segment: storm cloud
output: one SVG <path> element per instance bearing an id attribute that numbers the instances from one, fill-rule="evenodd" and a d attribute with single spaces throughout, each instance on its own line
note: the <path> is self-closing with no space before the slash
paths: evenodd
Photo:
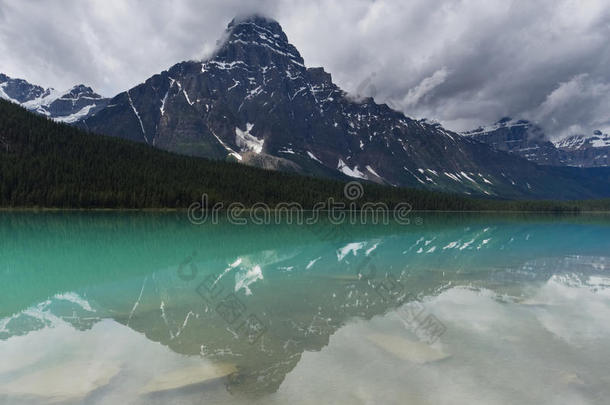
<path id="1" fill-rule="evenodd" d="M 491 123 L 504 116 L 531 119 L 541 124 L 551 138 L 577 133 L 589 134 L 595 129 L 610 131 L 610 3 L 606 0 L 511 0 L 352 0 L 343 2 L 319 0 L 191 0 L 117 0 L 89 1 L 67 0 L 42 1 L 0 0 L 0 72 L 38 84 L 62 89 L 83 82 L 104 95 L 111 96 L 136 84 L 182 60 L 204 58 L 212 53 L 227 24 L 234 16 L 256 13 L 275 18 L 281 23 L 290 40 L 300 51 L 308 66 L 323 66 L 346 91 L 361 96 L 372 96 L 413 117 L 436 120 L 451 129 L 460 131 Z"/>

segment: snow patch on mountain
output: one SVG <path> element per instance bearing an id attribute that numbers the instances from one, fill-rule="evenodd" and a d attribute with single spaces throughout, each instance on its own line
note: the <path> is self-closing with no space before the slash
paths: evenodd
<path id="1" fill-rule="evenodd" d="M 1 85 L 0 83 L 0 98 L 2 98 L 9 101 L 18 103 L 18 102 L 7 95 L 4 90 L 6 83 L 2 83 Z"/>
<path id="2" fill-rule="evenodd" d="M 94 106 L 95 105 L 87 105 L 80 110 L 73 114 L 71 114 L 67 116 L 61 116 L 54 119 L 57 121 L 67 123 L 72 123 L 76 122 L 85 117 L 88 116 L 89 113 Z"/>
<path id="3" fill-rule="evenodd" d="M 370 173 L 379 178 L 381 178 L 381 176 L 375 172 L 375 171 L 370 165 L 366 165 L 365 167 Z"/>
<path id="4" fill-rule="evenodd" d="M 146 134 L 141 117 L 140 116 L 140 115 L 135 107 L 131 97 L 129 91 L 127 91 L 127 95 L 129 102 L 130 106 L 139 122 L 144 138 L 146 141 L 148 144 L 148 140 Z"/>
<path id="5" fill-rule="evenodd" d="M 220 138 L 214 131 L 210 130 L 212 134 L 218 141 L 229 153 L 229 155 L 235 157 L 238 161 L 242 161 L 242 156 L 236 152 L 220 139 Z"/>
<path id="6" fill-rule="evenodd" d="M 323 164 L 321 160 L 317 158 L 314 154 L 309 151 L 307 151 L 307 155 L 312 159 L 320 163 L 321 164 Z"/>
<path id="7" fill-rule="evenodd" d="M 342 261 L 347 255 L 351 253 L 353 256 L 357 256 L 359 250 L 363 249 L 365 247 L 366 243 L 367 242 L 353 242 L 355 243 L 350 243 L 343 247 L 337 250 L 337 257 L 338 261 Z"/>
<path id="8" fill-rule="evenodd" d="M 48 116 L 52 114 L 48 111 L 48 107 L 55 101 L 62 98 L 62 93 L 50 87 L 45 94 L 41 97 L 22 103 L 22 106 L 31 111 L 35 111 L 36 112 Z"/>
<path id="9" fill-rule="evenodd" d="M 246 295 L 252 295 L 252 292 L 250 288 L 251 285 L 258 280 L 263 280 L 263 276 L 261 267 L 259 265 L 255 265 L 252 269 L 248 270 L 242 270 L 235 274 L 235 287 L 234 289 L 236 293 L 243 288 Z"/>
<path id="10" fill-rule="evenodd" d="M 251 130 L 253 129 L 254 125 L 250 123 L 247 123 L 245 132 L 238 127 L 235 128 L 236 138 L 236 145 L 240 148 L 242 152 L 249 151 L 255 152 L 256 154 L 260 154 L 262 151 L 264 143 L 264 139 L 260 139 L 256 137 L 251 134 Z"/>
<path id="11" fill-rule="evenodd" d="M 481 126 L 475 130 L 463 132 L 462 135 L 468 136 L 477 135 L 493 132 L 501 128 L 522 127 L 527 127 L 532 125 L 530 121 L 524 120 L 516 120 L 509 117 L 504 117 L 495 123 L 491 125 L 485 126 Z"/>
<path id="12" fill-rule="evenodd" d="M 14 79 L 0 73 L 0 98 L 16 103 L 31 111 L 48 117 L 61 122 L 72 123 L 91 115 L 107 105 L 108 100 L 97 94 L 90 88 L 81 84 L 73 87 L 65 91 L 59 91 L 52 88 L 45 89 L 40 86 L 31 84 L 25 80 L 21 79 Z"/>
<path id="13" fill-rule="evenodd" d="M 344 174 L 350 177 L 363 179 L 367 180 L 367 176 L 362 172 L 358 169 L 358 166 L 354 166 L 352 170 L 340 157 L 339 159 L 337 169 L 343 173 Z"/>
<path id="14" fill-rule="evenodd" d="M 554 143 L 557 148 L 564 149 L 572 149 L 572 150 L 589 147 L 597 148 L 606 147 L 610 147 L 610 135 L 606 134 L 602 134 L 600 131 L 596 131 L 596 132 L 593 136 L 587 137 L 583 135 L 573 135 L 559 140 Z"/>

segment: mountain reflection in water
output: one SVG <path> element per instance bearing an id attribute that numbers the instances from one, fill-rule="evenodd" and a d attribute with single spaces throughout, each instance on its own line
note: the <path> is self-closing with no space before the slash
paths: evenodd
<path id="1" fill-rule="evenodd" d="M 182 214 L 74 213 L 22 213 L 0 213 L 0 355 L 8 361 L 0 368 L 0 402 L 45 403 L 41 392 L 17 392 L 13 387 L 31 375 L 63 364 L 102 363 L 95 377 L 104 384 L 58 399 L 88 403 L 113 403 L 113 398 L 127 398 L 135 403 L 221 401 L 367 402 L 382 398 L 382 402 L 400 402 L 396 396 L 411 392 L 413 401 L 432 403 L 443 400 L 443 388 L 471 402 L 469 386 L 493 402 L 504 403 L 503 390 L 529 404 L 541 398 L 509 387 L 501 388 L 501 376 L 515 369 L 510 351 L 534 346 L 538 357 L 558 362 L 556 380 L 568 382 L 548 394 L 595 402 L 604 393 L 604 379 L 593 371 L 604 367 L 602 356 L 589 358 L 590 371 L 566 372 L 561 361 L 578 366 L 566 347 L 572 345 L 587 359 L 593 347 L 599 353 L 610 353 L 606 340 L 610 309 L 608 287 L 610 224 L 609 217 L 466 214 L 425 214 L 421 225 L 314 225 L 191 225 Z M 491 350 L 500 340 L 507 365 L 492 385 L 478 386 L 463 380 L 460 390 L 440 377 L 443 371 L 459 379 L 478 372 L 489 377 L 489 362 L 501 350 Z M 480 345 L 480 357 L 460 358 L 458 350 L 468 351 L 467 339 Z M 344 380 L 355 372 L 368 383 Z M 543 352 L 561 347 L 562 356 Z M 403 364 L 411 364 L 408 376 L 401 373 Z M 516 376 L 514 384 L 532 382 Z M 310 392 L 318 390 L 327 397 L 314 397 Z M 580 300 L 565 308 L 576 293 Z M 332 380 L 341 387 L 324 387 Z"/>

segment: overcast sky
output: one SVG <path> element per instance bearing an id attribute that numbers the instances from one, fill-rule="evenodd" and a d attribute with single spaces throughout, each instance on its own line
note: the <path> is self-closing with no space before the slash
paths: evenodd
<path id="1" fill-rule="evenodd" d="M 610 0 L 345 0 L 98 0 L 0 0 L 0 72 L 38 84 L 63 89 L 78 83 L 88 84 L 104 96 L 112 96 L 183 60 L 204 58 L 211 53 L 227 24 L 236 15 L 257 12 L 277 19 L 294 45 L 299 49 L 308 66 L 323 66 L 343 89 L 354 94 L 373 95 L 377 101 L 388 103 L 412 117 L 433 119 L 454 130 L 464 130 L 491 123 L 504 116 L 532 119 L 542 124 L 551 137 L 600 129 L 610 133 Z"/>

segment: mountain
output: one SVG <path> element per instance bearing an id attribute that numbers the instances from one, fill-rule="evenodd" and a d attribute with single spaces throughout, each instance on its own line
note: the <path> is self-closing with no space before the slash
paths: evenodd
<path id="1" fill-rule="evenodd" d="M 344 188 L 349 177 L 343 176 L 341 181 L 308 177 L 289 173 L 265 170 L 235 163 L 179 155 L 160 150 L 144 144 L 85 132 L 74 126 L 60 123 L 31 112 L 11 102 L 0 99 L 0 207 L 111 208 L 186 208 L 202 200 L 202 194 L 207 194 L 209 207 L 219 203 L 225 208 L 236 201 L 247 207 L 262 203 L 274 208 L 280 203 L 296 203 L 307 210 L 332 198 L 338 203 L 385 203 L 390 208 L 405 202 L 420 210 L 513 210 L 554 211 L 609 210 L 610 200 L 599 200 L 583 202 L 507 201 L 483 200 L 423 190 L 389 187 L 363 181 L 361 198 L 354 200 L 345 195 Z M 596 191 L 592 186 L 603 179 L 588 173 L 582 177 L 581 197 L 604 197 L 610 190 L 610 178 L 605 183 L 606 194 Z"/>
<path id="2" fill-rule="evenodd" d="M 106 107 L 79 124 L 91 131 L 141 142 L 169 151 L 214 159 L 229 159 L 256 166 L 327 177 L 347 176 L 395 186 L 407 186 L 484 196 L 496 196 L 507 198 L 580 198 L 583 186 L 574 172 L 556 172 L 503 152 L 494 150 L 484 144 L 448 131 L 437 124 L 414 120 L 370 98 L 355 100 L 333 83 L 331 75 L 322 68 L 307 68 L 297 49 L 291 45 L 278 22 L 254 15 L 243 20 L 233 20 L 228 26 L 224 42 L 209 60 L 181 62 L 112 99 Z"/>
<path id="3" fill-rule="evenodd" d="M 0 73 L 0 97 L 21 105 L 29 110 L 49 117 L 62 122 L 72 123 L 89 116 L 100 110 L 108 103 L 108 99 L 104 98 L 95 92 L 89 87 L 82 85 L 75 86 L 69 90 L 64 92 L 57 91 L 52 88 L 45 89 L 40 86 L 31 84 L 25 80 L 12 78 Z"/>
<path id="4" fill-rule="evenodd" d="M 599 131 L 595 131 L 593 136 L 588 137 L 581 135 L 567 137 L 555 142 L 549 141 L 542 128 L 526 120 L 515 120 L 506 116 L 494 124 L 486 127 L 480 127 L 474 130 L 461 133 L 465 136 L 487 144 L 496 150 L 505 151 L 519 156 L 541 165 L 589 167 L 610 167 L 610 136 Z"/>
<path id="5" fill-rule="evenodd" d="M 492 125 L 485 127 L 480 127 L 474 130 L 461 133 L 463 135 L 487 144 L 497 150 L 509 152 L 515 154 L 538 164 L 558 166 L 563 164 L 560 157 L 560 153 L 552 142 L 548 141 L 542 128 L 526 120 L 514 120 L 509 117 L 505 117 Z"/>
<path id="6" fill-rule="evenodd" d="M 564 155 L 565 164 L 572 166 L 589 167 L 610 166 L 610 135 L 604 134 L 597 129 L 592 136 L 574 135 L 560 140 L 554 144 Z"/>

